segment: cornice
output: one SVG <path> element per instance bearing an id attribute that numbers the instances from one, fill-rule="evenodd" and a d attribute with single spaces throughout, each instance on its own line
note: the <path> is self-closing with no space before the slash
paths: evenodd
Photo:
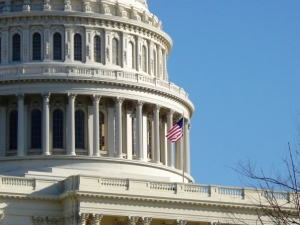
<path id="1" fill-rule="evenodd" d="M 151 39 L 165 46 L 168 52 L 170 52 L 173 44 L 170 36 L 166 33 L 157 27 L 153 26 L 141 21 L 125 18 L 117 16 L 94 13 L 85 12 L 65 11 L 33 11 L 29 13 L 27 12 L 19 12 L 1 13 L 1 21 L 2 27 L 6 29 L 10 26 L 23 26 L 36 25 L 41 26 L 49 24 L 51 22 L 52 25 L 77 26 L 82 26 L 96 28 L 108 29 L 133 33 L 142 36 L 146 39 Z"/>

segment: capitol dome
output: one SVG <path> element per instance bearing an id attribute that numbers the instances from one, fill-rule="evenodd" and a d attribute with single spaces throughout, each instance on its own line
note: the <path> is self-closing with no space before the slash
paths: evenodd
<path id="1" fill-rule="evenodd" d="M 62 179 L 75 174 L 97 175 L 120 178 L 120 177 L 177 182 L 181 181 L 184 172 L 184 182 L 193 182 L 190 172 L 190 162 L 189 129 L 194 107 L 187 94 L 183 89 L 170 81 L 167 69 L 167 59 L 172 47 L 172 40 L 162 29 L 162 24 L 156 16 L 149 12 L 146 0 L 5 0 L 0 3 L 1 24 L 0 35 L 0 174 L 8 176 L 47 177 Z M 166 139 L 166 132 L 182 117 L 184 117 L 184 137 L 174 145 Z"/>

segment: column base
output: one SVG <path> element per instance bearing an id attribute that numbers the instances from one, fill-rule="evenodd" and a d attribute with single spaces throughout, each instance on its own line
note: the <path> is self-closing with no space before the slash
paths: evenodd
<path id="1" fill-rule="evenodd" d="M 46 156 L 50 155 L 50 152 L 47 152 L 42 155 Z"/>
<path id="2" fill-rule="evenodd" d="M 98 153 L 94 154 L 93 155 L 93 156 L 97 156 L 100 157 L 100 154 Z"/>

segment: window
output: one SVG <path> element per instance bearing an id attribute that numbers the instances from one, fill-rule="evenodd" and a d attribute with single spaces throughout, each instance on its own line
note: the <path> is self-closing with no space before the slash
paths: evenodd
<path id="1" fill-rule="evenodd" d="M 112 62 L 114 65 L 118 65 L 118 41 L 115 37 L 113 40 L 112 38 Z"/>
<path id="2" fill-rule="evenodd" d="M 147 59 L 146 52 L 146 48 L 144 45 L 142 48 L 142 71 L 147 72 Z"/>
<path id="3" fill-rule="evenodd" d="M 135 117 L 133 117 L 132 120 L 132 155 L 136 155 L 137 151 L 136 152 L 137 148 L 136 144 L 137 140 L 137 132 L 136 134 L 137 126 L 137 122 Z"/>
<path id="4" fill-rule="evenodd" d="M 34 149 L 41 149 L 41 131 L 42 133 L 41 124 L 42 120 L 41 119 L 41 111 L 36 109 L 31 112 L 31 148 Z"/>
<path id="5" fill-rule="evenodd" d="M 21 38 L 19 34 L 14 34 L 12 40 L 13 38 L 12 43 L 12 61 L 20 61 L 21 59 Z"/>
<path id="6" fill-rule="evenodd" d="M 105 150 L 105 128 L 104 115 L 101 111 L 99 114 L 99 146 L 100 150 Z"/>
<path id="7" fill-rule="evenodd" d="M 53 111 L 53 120 L 52 118 L 53 133 L 52 138 L 53 148 L 63 148 L 64 132 L 63 134 L 64 122 L 63 114 L 62 110 L 58 109 L 57 109 Z"/>
<path id="8" fill-rule="evenodd" d="M 74 37 L 74 60 L 78 61 L 82 61 L 82 38 L 80 34 L 75 34 Z"/>
<path id="9" fill-rule="evenodd" d="M 77 110 L 75 113 L 75 148 L 78 149 L 84 149 L 84 112 L 81 110 Z"/>
<path id="10" fill-rule="evenodd" d="M 18 111 L 15 110 L 10 113 L 9 124 L 9 149 L 12 150 L 17 150 L 17 146 L 18 142 L 17 138 L 18 136 Z"/>
<path id="11" fill-rule="evenodd" d="M 132 42 L 130 42 L 128 43 L 127 56 L 127 64 L 129 68 L 134 68 L 133 60 L 134 56 L 133 58 L 133 53 L 134 51 Z"/>
<path id="12" fill-rule="evenodd" d="M 55 33 L 53 36 L 53 60 L 62 60 L 62 37 L 60 33 Z"/>
<path id="13" fill-rule="evenodd" d="M 41 60 L 41 35 L 38 33 L 34 33 L 33 37 L 32 38 L 32 60 Z"/>
<path id="14" fill-rule="evenodd" d="M 101 62 L 101 40 L 100 36 L 95 36 L 94 39 L 94 61 L 97 62 Z"/>

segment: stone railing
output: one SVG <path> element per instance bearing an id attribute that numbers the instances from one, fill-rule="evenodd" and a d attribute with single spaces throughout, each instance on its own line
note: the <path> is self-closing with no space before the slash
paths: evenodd
<path id="1" fill-rule="evenodd" d="M 16 187 L 24 188 L 28 187 L 34 189 L 36 185 L 36 183 L 35 179 L 28 178 L 10 177 L 1 177 L 1 186 Z"/>
<path id="2" fill-rule="evenodd" d="M 0 81 L 9 80 L 19 80 L 20 76 L 24 76 L 24 79 L 33 79 L 33 76 L 38 75 L 38 80 L 47 79 L 87 79 L 101 81 L 101 80 L 106 81 L 112 80 L 117 83 L 122 83 L 127 82 L 144 85 L 156 87 L 162 89 L 180 96 L 186 99 L 188 98 L 188 94 L 181 87 L 177 86 L 173 83 L 148 75 L 141 74 L 137 73 L 129 73 L 131 72 L 113 70 L 92 68 L 81 67 L 67 66 L 45 67 L 39 66 L 31 66 L 29 67 L 18 67 L 0 68 Z"/>

